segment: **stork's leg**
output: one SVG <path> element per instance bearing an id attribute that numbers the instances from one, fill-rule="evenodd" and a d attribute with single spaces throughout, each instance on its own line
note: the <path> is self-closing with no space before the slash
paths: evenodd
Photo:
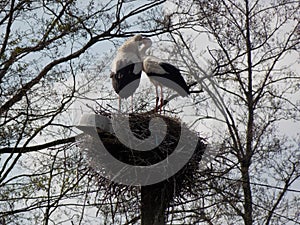
<path id="1" fill-rule="evenodd" d="M 160 114 L 163 106 L 164 99 L 163 98 L 163 88 L 161 84 L 160 87 L 161 91 L 160 102 Z"/>
<path id="2" fill-rule="evenodd" d="M 159 100 L 158 87 L 159 86 L 155 85 L 156 93 L 156 101 L 155 112 L 158 112 L 158 104 Z"/>
<path id="3" fill-rule="evenodd" d="M 131 95 L 131 113 L 133 113 L 133 95 Z"/>
<path id="4" fill-rule="evenodd" d="M 121 113 L 121 97 L 119 95 L 119 113 Z"/>

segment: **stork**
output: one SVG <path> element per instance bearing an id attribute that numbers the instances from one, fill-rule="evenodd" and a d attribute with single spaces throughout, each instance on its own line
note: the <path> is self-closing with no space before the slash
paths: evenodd
<path id="1" fill-rule="evenodd" d="M 155 85 L 156 93 L 156 106 L 155 110 L 157 111 L 158 107 L 159 97 L 158 91 L 158 87 L 160 87 L 160 111 L 164 101 L 163 96 L 163 86 L 170 88 L 177 92 L 180 96 L 185 97 L 192 93 L 188 90 L 192 85 L 188 86 L 181 74 L 179 69 L 171 64 L 163 61 L 157 57 L 146 55 L 146 50 L 151 47 L 152 43 L 151 39 L 147 38 L 143 38 L 142 43 L 140 50 L 140 54 L 143 60 L 143 70 L 147 75 L 152 83 Z"/>
<path id="2" fill-rule="evenodd" d="M 141 35 L 135 35 L 127 40 L 122 46 L 118 49 L 117 54 L 112 64 L 111 71 L 112 84 L 115 91 L 119 96 L 119 113 L 121 110 L 121 99 L 125 98 L 126 99 L 131 95 L 131 106 L 133 112 L 133 101 L 132 96 L 134 92 L 135 92 L 139 85 L 142 71 L 142 60 L 140 56 L 139 48 L 142 42 L 143 38 Z"/>

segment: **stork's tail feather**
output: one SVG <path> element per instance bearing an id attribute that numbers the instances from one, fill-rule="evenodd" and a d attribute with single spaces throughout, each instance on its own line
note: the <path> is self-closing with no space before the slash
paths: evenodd
<path id="1" fill-rule="evenodd" d="M 196 85 L 197 84 L 196 80 L 195 82 L 188 84 L 189 89 L 190 88 Z"/>
<path id="2" fill-rule="evenodd" d="M 193 90 L 188 92 L 190 93 L 188 94 L 197 93 L 202 93 L 204 91 L 202 90 Z"/>
<path id="3" fill-rule="evenodd" d="M 199 83 L 195 81 L 196 82 L 191 83 L 187 85 L 189 89 L 189 94 L 195 93 L 199 93 L 203 92 L 202 88 L 201 90 L 190 90 L 191 88 L 197 84 Z"/>

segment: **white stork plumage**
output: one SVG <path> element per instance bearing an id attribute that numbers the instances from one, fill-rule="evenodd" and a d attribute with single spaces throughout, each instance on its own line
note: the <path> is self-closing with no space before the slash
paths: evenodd
<path id="1" fill-rule="evenodd" d="M 112 78 L 112 84 L 115 91 L 119 96 L 119 113 L 121 110 L 121 99 L 123 98 L 127 99 L 130 95 L 132 100 L 132 96 L 134 92 L 135 92 L 139 85 L 142 71 L 142 59 L 140 55 L 139 48 L 142 42 L 143 38 L 141 35 L 136 35 L 130 38 L 118 49 L 117 54 L 112 64 L 111 73 L 110 77 Z M 133 104 L 132 106 L 131 106 L 133 111 Z"/>
<path id="2" fill-rule="evenodd" d="M 163 86 L 170 88 L 177 92 L 180 96 L 185 97 L 190 94 L 189 87 L 182 76 L 179 69 L 171 64 L 163 61 L 157 57 L 146 55 L 146 50 L 151 47 L 152 43 L 151 39 L 147 38 L 143 38 L 142 43 L 140 50 L 140 54 L 143 61 L 143 70 L 147 75 L 152 83 L 155 85 L 156 91 L 156 112 L 158 108 L 159 96 L 158 91 L 158 87 L 160 87 L 160 111 L 164 101 L 163 96 Z"/>

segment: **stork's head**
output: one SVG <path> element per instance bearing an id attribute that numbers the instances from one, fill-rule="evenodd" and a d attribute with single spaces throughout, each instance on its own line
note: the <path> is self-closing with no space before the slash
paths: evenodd
<path id="1" fill-rule="evenodd" d="M 144 39 L 143 38 L 141 34 L 138 34 L 129 39 L 136 42 L 140 42 Z"/>
<path id="2" fill-rule="evenodd" d="M 139 52 L 137 51 L 139 51 L 139 47 L 141 46 L 143 39 L 142 35 L 138 34 L 139 35 L 136 35 L 128 39 L 120 48 L 121 51 Z"/>
<path id="3" fill-rule="evenodd" d="M 143 36 L 140 46 L 140 52 L 143 54 L 145 54 L 146 50 L 152 46 L 152 42 L 150 38 L 144 37 Z"/>
<path id="4" fill-rule="evenodd" d="M 152 43 L 151 39 L 146 37 L 144 37 L 140 34 L 138 34 L 134 36 L 130 39 L 130 41 L 135 42 L 140 46 L 145 46 L 147 49 L 151 47 Z"/>

